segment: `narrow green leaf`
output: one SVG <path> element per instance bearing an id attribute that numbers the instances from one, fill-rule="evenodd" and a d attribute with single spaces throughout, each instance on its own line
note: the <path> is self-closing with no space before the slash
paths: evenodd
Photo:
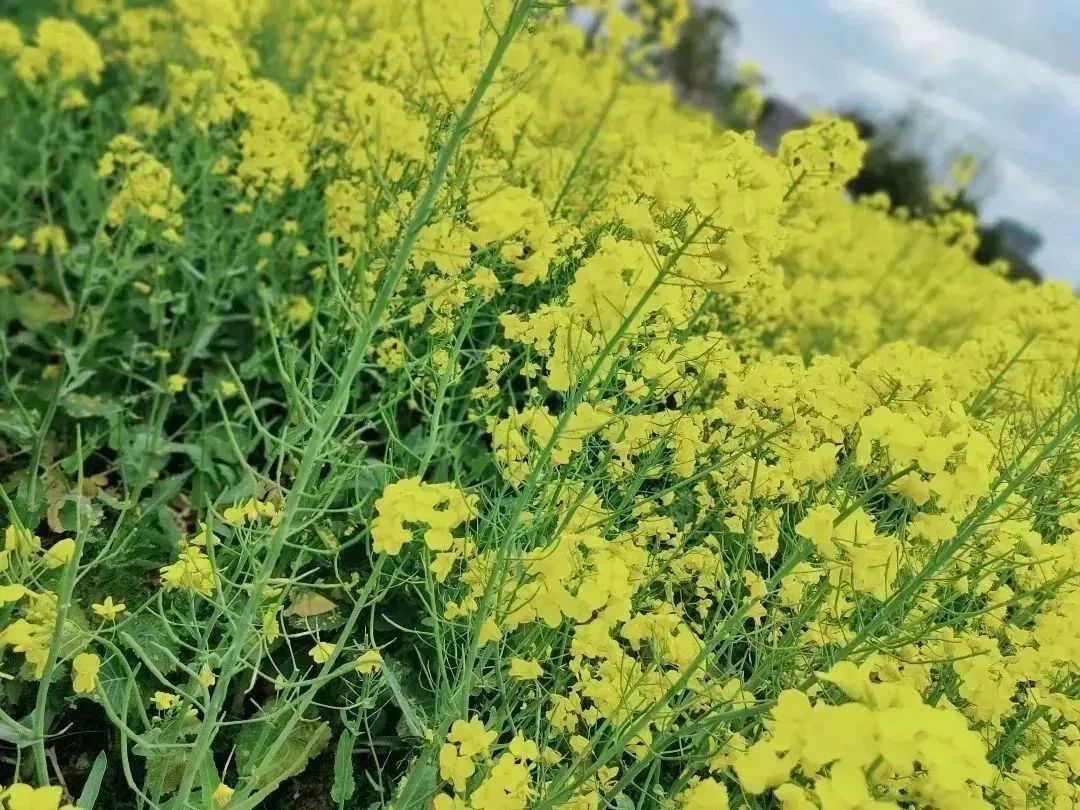
<path id="1" fill-rule="evenodd" d="M 335 754 L 334 771 L 334 778 L 331 790 L 331 798 L 337 803 L 338 807 L 344 809 L 351 798 L 355 789 L 354 768 L 352 754 L 354 736 L 348 729 L 344 729 L 339 737 Z"/>
<path id="2" fill-rule="evenodd" d="M 418 737 L 423 737 L 428 724 L 422 708 L 414 702 L 406 692 L 401 681 L 394 672 L 394 662 L 386 660 L 383 667 L 382 673 L 393 695 L 395 702 L 402 712 L 402 718 L 409 734 Z"/>
<path id="3" fill-rule="evenodd" d="M 102 781 L 107 769 L 108 759 L 105 752 L 101 750 L 95 759 L 90 772 L 76 803 L 81 810 L 93 810 L 99 794 Z"/>

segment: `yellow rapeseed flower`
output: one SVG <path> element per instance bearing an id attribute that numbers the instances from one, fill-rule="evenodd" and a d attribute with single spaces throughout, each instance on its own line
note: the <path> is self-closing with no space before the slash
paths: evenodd
<path id="1" fill-rule="evenodd" d="M 35 788 L 23 783 L 15 783 L 5 790 L 0 791 L 0 795 L 6 803 L 7 810 L 58 810 L 63 794 L 62 788 L 58 786 L 40 787 Z"/>
<path id="2" fill-rule="evenodd" d="M 167 711 L 178 705 L 179 701 L 179 697 L 175 694 L 162 691 L 155 691 L 150 702 L 160 711 Z"/>
<path id="3" fill-rule="evenodd" d="M 511 658 L 508 670 L 508 677 L 515 680 L 535 680 L 543 675 L 543 668 L 538 662 L 519 658 Z"/>
<path id="4" fill-rule="evenodd" d="M 23 554 L 35 552 L 41 548 L 41 540 L 29 530 L 10 525 L 5 528 L 4 541 L 4 550 Z"/>
<path id="5" fill-rule="evenodd" d="M 73 683 L 75 692 L 80 694 L 92 692 L 96 689 L 101 660 L 96 654 L 88 653 L 80 653 L 72 659 Z"/>
<path id="6" fill-rule="evenodd" d="M 65 256 L 69 250 L 68 238 L 64 230 L 57 226 L 41 226 L 33 231 L 31 235 L 31 242 L 35 252 L 39 255 L 44 255 L 50 251 L 57 256 Z"/>
<path id="7" fill-rule="evenodd" d="M 9 584 L 5 585 L 0 585 L 0 604 L 6 604 L 11 602 L 15 602 L 23 598 L 27 593 L 26 587 L 20 584 Z"/>
<path id="8" fill-rule="evenodd" d="M 115 603 L 112 596 L 106 596 L 104 600 L 100 603 L 96 603 L 91 605 L 93 613 L 107 620 L 115 620 L 119 614 L 123 612 L 126 608 L 125 603 Z"/>
<path id="9" fill-rule="evenodd" d="M 219 807 L 225 807 L 231 800 L 235 790 L 224 783 L 220 783 L 212 793 L 212 798 L 215 804 Z"/>
<path id="10" fill-rule="evenodd" d="M 57 568 L 67 563 L 73 558 L 76 547 L 76 543 L 74 539 L 66 538 L 57 542 L 45 551 L 43 555 L 43 560 L 47 568 Z"/>
<path id="11" fill-rule="evenodd" d="M 368 650 L 363 653 L 356 659 L 355 666 L 356 671 L 362 675 L 368 675 L 376 673 L 382 669 L 383 661 L 382 657 L 377 650 Z"/>

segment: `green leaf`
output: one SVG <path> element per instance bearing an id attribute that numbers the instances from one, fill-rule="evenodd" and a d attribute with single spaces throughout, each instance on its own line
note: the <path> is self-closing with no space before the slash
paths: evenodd
<path id="1" fill-rule="evenodd" d="M 35 737 L 32 730 L 28 727 L 21 724 L 0 709 L 0 739 L 10 744 L 20 747 L 24 747 L 33 743 Z"/>
<path id="2" fill-rule="evenodd" d="M 165 620 L 154 612 L 144 612 L 128 618 L 124 625 L 124 631 L 120 635 L 120 640 L 123 645 L 139 655 L 140 659 L 146 661 L 163 674 L 167 674 L 177 669 L 173 656 L 178 652 L 165 627 Z"/>
<path id="3" fill-rule="evenodd" d="M 139 691 L 118 661 L 119 656 L 109 656 L 102 665 L 99 674 L 98 684 L 101 697 L 119 717 L 125 718 L 129 712 L 138 710 Z"/>
<path id="4" fill-rule="evenodd" d="M 343 809 L 351 798 L 355 789 L 354 768 L 352 754 L 354 736 L 348 729 L 344 729 L 339 737 L 335 754 L 334 771 L 334 778 L 331 790 L 331 798 Z"/>
<path id="5" fill-rule="evenodd" d="M 160 746 L 151 748 L 149 745 L 137 744 L 132 749 L 136 755 L 146 758 L 146 776 L 145 783 L 152 797 L 174 793 L 178 788 L 188 763 L 188 750 L 176 744 L 183 742 L 195 733 L 196 727 L 185 715 L 178 713 L 172 716 L 162 725 L 151 729 L 143 735 L 143 741 Z"/>
<path id="6" fill-rule="evenodd" d="M 438 781 L 438 776 L 434 751 L 429 749 L 417 755 L 402 781 L 394 797 L 393 806 L 404 808 L 420 807 L 427 800 Z"/>
<path id="7" fill-rule="evenodd" d="M 75 393 L 65 394 L 61 401 L 61 405 L 70 416 L 76 419 L 87 419 L 97 417 L 106 417 L 122 412 L 122 405 L 114 400 L 106 399 L 101 397 Z"/>
<path id="8" fill-rule="evenodd" d="M 148 511 L 167 506 L 182 490 L 189 477 L 187 473 L 161 478 L 155 483 L 149 497 L 142 501 L 141 506 L 143 510 Z"/>
<path id="9" fill-rule="evenodd" d="M 216 806 L 212 797 L 213 791 L 221 781 L 212 755 L 205 757 L 200 767 L 199 781 L 202 789 L 192 796 L 195 806 L 201 805 L 205 808 L 212 808 Z"/>
<path id="10" fill-rule="evenodd" d="M 183 751 L 177 751 L 155 755 L 147 757 L 147 767 L 146 784 L 151 787 L 155 795 L 167 795 L 175 792 L 178 788 L 187 764 L 187 758 Z"/>
<path id="11" fill-rule="evenodd" d="M 246 725 L 236 738 L 237 767 L 241 778 L 253 778 L 256 787 L 275 789 L 281 782 L 302 772 L 310 761 L 325 749 L 332 735 L 329 724 L 323 721 L 299 719 L 290 730 L 286 728 L 296 715 L 293 707 L 270 702 L 263 707 L 253 721 Z M 278 749 L 268 756 L 273 745 Z"/>
<path id="12" fill-rule="evenodd" d="M 11 411 L 0 409 L 0 435 L 4 435 L 16 442 L 26 442 L 33 438 L 34 434 L 33 429 L 25 423 L 22 414 L 16 411 Z M 38 414 L 34 411 L 30 411 L 30 415 L 36 418 Z"/>
<path id="13" fill-rule="evenodd" d="M 352 482 L 352 488 L 357 500 L 361 501 L 371 494 L 381 492 L 387 480 L 391 479 L 393 473 L 384 463 L 366 457 L 354 467 L 354 478 Z"/>
<path id="14" fill-rule="evenodd" d="M 110 443 L 118 452 L 118 466 L 123 480 L 128 489 L 140 486 L 146 480 L 151 480 L 164 466 L 168 458 L 167 443 L 160 433 L 145 425 L 137 425 L 128 429 L 120 428 L 116 431 L 116 435 L 110 437 Z"/>
<path id="15" fill-rule="evenodd" d="M 395 671 L 397 663 L 391 660 L 384 660 L 382 673 L 393 695 L 395 701 L 402 713 L 402 721 L 405 728 L 400 731 L 404 734 L 423 738 L 428 724 L 426 716 L 421 706 L 410 697 L 405 688 L 402 680 Z"/>
<path id="16" fill-rule="evenodd" d="M 97 756 L 77 801 L 77 806 L 83 810 L 92 810 L 97 800 L 103 778 L 107 768 L 108 760 L 106 753 L 102 750 Z"/>
<path id="17" fill-rule="evenodd" d="M 30 290 L 18 296 L 16 303 L 17 316 L 28 330 L 37 331 L 51 324 L 62 323 L 70 319 L 72 315 L 72 311 L 70 307 L 54 295 L 40 290 Z"/>

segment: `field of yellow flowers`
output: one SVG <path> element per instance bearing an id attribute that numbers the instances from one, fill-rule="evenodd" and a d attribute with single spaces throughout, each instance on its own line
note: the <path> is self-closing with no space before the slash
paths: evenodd
<path id="1" fill-rule="evenodd" d="M 842 191 L 865 151 L 849 122 L 826 118 L 785 136 L 776 155 L 674 101 L 671 87 L 652 78 L 653 52 L 671 42 L 686 10 L 678 2 L 589 2 L 604 24 L 583 27 L 562 4 L 535 0 L 74 0 L 58 3 L 8 1 L 0 31 L 0 806 L 6 810 L 293 807 L 451 810 L 608 810 L 1077 808 L 1080 799 L 1080 304 L 1062 284 L 1012 284 L 974 261 L 975 221 L 945 206 L 931 221 L 913 219 L 881 197 L 851 200 Z"/>

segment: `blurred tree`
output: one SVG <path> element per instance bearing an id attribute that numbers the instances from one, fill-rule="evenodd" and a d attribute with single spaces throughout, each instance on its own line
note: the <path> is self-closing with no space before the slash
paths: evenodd
<path id="1" fill-rule="evenodd" d="M 996 259 L 1005 259 L 1009 264 L 1009 271 L 1007 277 L 1014 279 L 1024 279 L 1038 283 L 1042 281 L 1042 275 L 1031 260 L 1031 255 L 1042 245 L 1042 236 L 1029 227 L 1012 219 L 1005 218 L 990 226 L 979 227 L 980 243 L 974 258 L 987 265 Z"/>
<path id="2" fill-rule="evenodd" d="M 760 91 L 764 79 L 756 66 L 748 63 L 734 67 L 727 62 L 729 40 L 737 31 L 736 18 L 719 2 L 702 0 L 612 0 L 643 24 L 639 45 L 646 58 L 635 67 L 673 84 L 681 101 L 691 106 L 711 112 L 724 126 L 739 130 L 752 129 L 762 110 L 765 100 Z M 603 32 L 605 13 L 586 3 L 578 4 L 570 3 L 567 9 L 576 10 L 576 18 L 586 31 L 586 47 L 590 47 Z"/>
<path id="3" fill-rule="evenodd" d="M 676 44 L 664 55 L 660 72 L 674 84 L 681 100 L 692 106 L 712 112 L 725 126 L 739 130 L 751 129 L 760 117 L 765 101 L 761 91 L 764 81 L 761 71 L 753 63 L 743 63 L 733 66 L 729 58 L 730 42 L 738 33 L 737 19 L 722 5 L 716 2 L 705 4 L 691 1 L 689 18 L 680 28 Z M 648 4 L 658 0 L 641 0 Z"/>
<path id="4" fill-rule="evenodd" d="M 923 156 L 907 150 L 907 143 L 915 121 L 908 112 L 884 124 L 874 122 L 860 111 L 841 111 L 843 116 L 854 122 L 861 138 L 868 144 L 862 170 L 848 185 L 849 191 L 857 197 L 883 191 L 887 193 L 894 205 L 906 208 L 912 215 L 922 218 L 930 216 L 934 211 L 931 192 L 932 185 L 927 161 Z"/>
<path id="5" fill-rule="evenodd" d="M 979 219 L 979 201 L 970 191 L 970 176 L 961 182 L 958 189 L 946 196 L 936 193 L 928 159 L 913 146 L 919 122 L 914 111 L 908 111 L 890 120 L 877 123 L 859 111 L 849 110 L 840 113 L 855 123 L 860 135 L 869 144 L 862 170 L 848 185 L 848 190 L 856 197 L 882 191 L 888 194 L 894 206 L 901 206 L 917 218 L 930 219 L 943 212 L 942 203 L 946 204 L 945 210 L 964 210 Z M 980 243 L 974 254 L 976 260 L 987 265 L 1003 259 L 1008 265 L 1007 278 L 1040 282 L 1043 277 L 1030 258 L 1042 243 L 1042 237 L 1033 229 L 1014 220 L 1003 219 L 992 225 L 980 225 L 978 229 Z"/>
<path id="6" fill-rule="evenodd" d="M 728 92 L 728 82 L 725 82 L 724 41 L 732 33 L 736 31 L 736 22 L 729 12 L 719 6 L 702 7 L 696 4 L 692 8 L 690 20 L 682 27 L 677 43 L 667 56 L 668 73 L 684 99 L 695 106 L 708 107 Z"/>

